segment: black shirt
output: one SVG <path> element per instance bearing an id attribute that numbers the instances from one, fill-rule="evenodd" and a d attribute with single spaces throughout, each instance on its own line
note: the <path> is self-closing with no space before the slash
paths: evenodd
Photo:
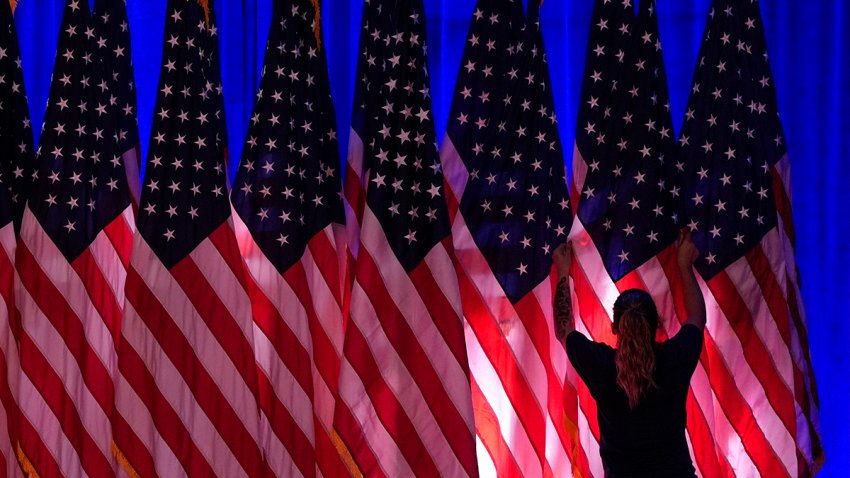
<path id="1" fill-rule="evenodd" d="M 653 378 L 658 387 L 649 387 L 638 405 L 633 409 L 629 408 L 627 395 L 616 382 L 615 349 L 605 344 L 593 342 L 579 332 L 571 331 L 566 340 L 568 357 L 597 403 L 600 434 L 600 451 L 606 478 L 672 478 L 695 477 L 695 472 L 690 457 L 685 436 L 686 416 L 686 400 L 689 384 L 701 352 L 703 335 L 698 327 L 686 324 L 672 339 L 656 345 L 656 364 Z"/>

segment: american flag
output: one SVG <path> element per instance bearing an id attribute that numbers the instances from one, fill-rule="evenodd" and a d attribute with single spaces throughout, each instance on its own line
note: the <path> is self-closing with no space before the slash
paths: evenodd
<path id="1" fill-rule="evenodd" d="M 43 476 L 85 473 L 93 477 L 115 474 L 110 419 L 113 407 L 117 336 L 121 325 L 124 282 L 134 224 L 126 179 L 114 124 L 119 113 L 116 96 L 110 95 L 110 78 L 104 76 L 103 57 L 97 46 L 98 33 L 85 0 L 67 1 L 59 34 L 53 77 L 28 205 L 25 211 L 16 256 L 16 265 L 20 281 L 16 284 L 16 304 L 21 317 L 19 402 L 22 411 L 20 458 L 25 471 Z"/>
<path id="2" fill-rule="evenodd" d="M 678 281 L 674 242 L 677 236 L 678 204 L 682 190 L 676 183 L 677 150 L 673 132 L 654 1 L 641 2 L 637 14 L 630 0 L 597 0 L 591 22 L 573 160 L 573 192 L 578 218 L 571 233 L 576 257 L 572 274 L 577 306 L 575 310 L 577 328 L 595 340 L 615 345 L 611 330 L 610 312 L 614 301 L 621 291 L 631 288 L 647 290 L 654 298 L 665 321 L 659 339 L 674 335 L 680 326 L 671 291 L 671 281 Z M 705 476 L 715 476 L 716 460 L 709 423 L 713 410 L 703 410 L 694 400 L 695 388 L 689 396 L 689 441 L 700 446 L 693 450 Z M 599 458 L 599 429 L 596 417 L 596 404 L 581 381 L 577 388 L 582 418 L 580 441 L 590 460 L 586 475 L 602 477 L 604 473 Z M 706 373 L 701 366 L 698 376 Z"/>
<path id="3" fill-rule="evenodd" d="M 115 96 L 120 113 L 115 120 L 120 150 L 123 158 L 132 200 L 137 206 L 140 193 L 139 171 L 141 157 L 136 115 L 135 84 L 130 49 L 130 33 L 125 0 L 95 0 L 93 12 L 93 20 L 98 33 L 97 46 L 104 59 L 104 64 L 107 69 L 106 74 L 112 81 L 111 96 Z"/>
<path id="4" fill-rule="evenodd" d="M 552 303 L 555 283 L 550 279 L 551 251 L 566 239 L 571 219 L 563 160 L 538 15 L 540 4 L 531 0 L 528 16 L 519 0 L 479 1 L 475 8 L 460 69 L 442 153 L 448 190 L 454 245 L 457 252 L 456 268 L 462 293 L 466 340 L 471 372 L 479 467 L 483 476 L 565 476 L 571 467 L 575 422 L 564 421 L 564 390 L 572 386 L 565 380 L 566 356 L 553 331 Z"/>
<path id="5" fill-rule="evenodd" d="M 333 442 L 332 426 L 343 340 L 343 272 L 341 260 L 345 257 L 340 160 L 325 56 L 313 31 L 319 13 L 309 0 L 275 1 L 263 73 L 241 161 L 231 195 L 237 239 L 254 286 L 249 290 L 253 306 L 255 352 L 259 370 L 261 408 L 272 430 L 264 439 L 263 448 L 274 472 L 280 476 L 340 476 L 347 473 Z"/>
<path id="6" fill-rule="evenodd" d="M 0 54 L 0 168 L 5 169 L 7 186 L 10 192 L 11 205 L 16 231 L 19 230 L 27 196 L 31 188 L 34 150 L 31 123 L 29 116 L 19 49 L 14 23 L 13 12 L 9 2 L 0 1 Z"/>
<path id="7" fill-rule="evenodd" d="M 702 255 L 696 263 L 708 309 L 707 339 L 704 351 L 709 377 L 696 377 L 696 383 L 707 381 L 714 391 L 713 400 L 703 403 L 703 409 L 714 406 L 712 430 L 723 476 L 812 476 L 823 462 L 815 385 L 807 344 L 805 323 L 794 258 L 787 151 L 781 126 L 758 2 L 716 0 L 712 4 L 679 143 L 682 151 L 682 223 L 689 228 Z"/>
<path id="8" fill-rule="evenodd" d="M 2 166 L 0 169 L 0 471 L 6 476 L 22 476 L 17 457 L 17 446 L 19 411 L 17 403 L 17 379 L 19 367 L 19 356 L 16 331 L 20 329 L 15 325 L 14 280 L 14 268 L 15 236 L 11 195 L 9 191 L 9 182 Z"/>
<path id="9" fill-rule="evenodd" d="M 346 199 L 351 209 L 348 225 L 354 233 L 356 256 L 340 379 L 340 401 L 337 405 L 334 424 L 355 473 L 371 476 L 477 476 L 477 469 L 466 350 L 463 338 L 460 297 L 453 267 L 449 220 L 431 110 L 424 11 L 422 0 L 366 0 L 364 7 L 346 183 Z"/>
<path id="10" fill-rule="evenodd" d="M 257 398 L 257 375 L 253 352 L 253 334 L 248 282 L 232 228 L 225 170 L 225 124 L 217 47 L 218 40 L 212 2 L 170 0 L 167 6 L 162 61 L 155 114 L 135 238 L 127 276 L 125 314 L 121 330 L 114 418 L 115 453 L 123 470 L 132 476 L 265 476 L 269 471 L 260 444 L 261 436 Z"/>
<path id="11" fill-rule="evenodd" d="M 20 476 L 21 472 L 17 460 L 17 436 L 19 411 L 16 398 L 19 364 L 18 342 L 14 296 L 14 260 L 16 244 L 16 233 L 19 227 L 31 181 L 33 145 L 18 46 L 13 19 L 13 11 L 8 2 L 0 1 L 0 472 L 8 476 Z"/>

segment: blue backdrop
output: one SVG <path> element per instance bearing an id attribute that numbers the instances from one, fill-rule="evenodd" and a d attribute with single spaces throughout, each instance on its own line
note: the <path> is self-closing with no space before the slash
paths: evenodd
<path id="1" fill-rule="evenodd" d="M 797 229 L 797 254 L 808 315 L 811 350 L 820 392 L 822 425 L 827 458 L 821 477 L 844 478 L 850 469 L 850 353 L 850 282 L 845 268 L 850 264 L 850 137 L 846 119 L 850 107 L 850 7 L 844 0 L 788 1 L 763 1 L 762 9 L 780 107 L 792 164 L 794 213 Z M 272 0 L 217 0 L 216 5 L 219 27 L 224 89 L 232 165 L 238 163 L 261 70 Z M 542 8 L 543 26 L 564 150 L 570 153 L 590 17 L 593 0 L 546 0 Z M 442 138 L 463 46 L 475 0 L 425 0 L 434 106 L 438 138 Z M 709 7 L 710 0 L 657 0 L 674 121 L 678 131 L 685 109 L 692 74 Z M 16 18 L 33 125 L 42 124 L 64 0 L 20 0 Z M 347 145 L 362 0 L 325 0 L 322 13 L 324 46 L 327 52 L 343 155 Z M 158 79 L 166 0 L 127 0 L 132 36 L 142 149 L 146 153 Z"/>

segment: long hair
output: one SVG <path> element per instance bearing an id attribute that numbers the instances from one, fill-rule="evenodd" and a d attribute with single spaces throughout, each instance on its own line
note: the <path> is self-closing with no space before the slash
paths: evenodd
<path id="1" fill-rule="evenodd" d="M 618 337 L 618 347 L 616 353 L 617 384 L 623 389 L 628 398 L 630 408 L 634 409 L 639 403 L 648 388 L 656 385 L 653 379 L 655 363 L 654 339 L 659 320 L 656 306 L 652 298 L 647 292 L 637 289 L 630 289 L 623 292 L 615 302 L 613 310 L 613 331 Z"/>

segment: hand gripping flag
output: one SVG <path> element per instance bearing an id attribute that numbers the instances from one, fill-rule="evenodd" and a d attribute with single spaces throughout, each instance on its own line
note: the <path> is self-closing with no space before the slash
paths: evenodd
<path id="1" fill-rule="evenodd" d="M 679 140 L 682 154 L 682 221 L 690 230 L 702 254 L 696 265 L 709 312 L 705 353 L 708 359 L 709 381 L 715 393 L 713 403 L 715 411 L 714 436 L 723 476 L 813 476 L 823 461 L 819 425 L 817 395 L 807 343 L 807 336 L 793 249 L 793 224 L 791 215 L 789 163 L 777 105 L 758 2 L 713 1 L 698 60 L 685 119 Z"/>

